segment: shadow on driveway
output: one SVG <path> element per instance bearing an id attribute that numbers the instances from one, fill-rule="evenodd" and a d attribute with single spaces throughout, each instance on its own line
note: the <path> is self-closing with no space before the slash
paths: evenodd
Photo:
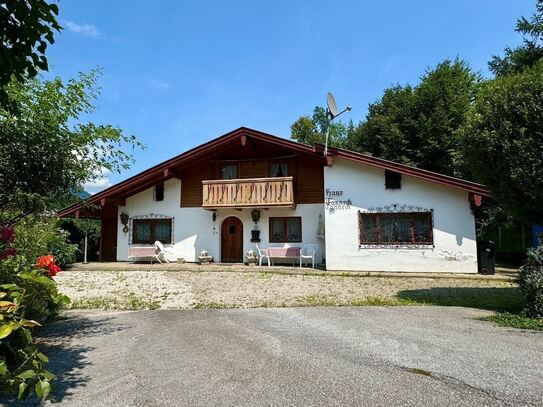
<path id="1" fill-rule="evenodd" d="M 106 316 L 90 319 L 80 315 L 69 315 L 60 318 L 36 332 L 38 348 L 42 352 L 47 355 L 49 359 L 46 368 L 57 376 L 52 383 L 52 388 L 50 399 L 54 402 L 60 402 L 80 387 L 84 387 L 89 378 L 84 372 L 85 367 L 92 364 L 92 360 L 87 358 L 87 352 L 92 351 L 94 347 L 78 345 L 78 338 L 85 338 L 85 343 L 89 342 L 88 338 L 95 336 L 104 336 L 125 329 L 125 326 L 116 322 L 113 316 Z M 34 396 L 30 397 L 25 401 L 20 401 L 5 395 L 0 395 L 0 404 L 28 406 L 40 405 L 40 401 Z"/>
<path id="2" fill-rule="evenodd" d="M 519 312 L 523 307 L 523 302 L 520 290 L 516 287 L 497 288 L 493 287 L 486 288 L 482 287 L 433 287 L 435 288 L 406 290 L 400 291 L 396 296 L 401 299 L 414 301 L 431 305 L 448 306 L 458 306 L 497 311 Z"/>

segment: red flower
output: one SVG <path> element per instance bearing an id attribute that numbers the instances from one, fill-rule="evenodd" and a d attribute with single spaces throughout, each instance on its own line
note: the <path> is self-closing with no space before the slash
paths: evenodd
<path id="1" fill-rule="evenodd" d="M 53 255 L 46 255 L 38 258 L 36 262 L 36 266 L 45 270 L 51 277 L 55 276 L 61 271 L 62 271 L 60 267 L 59 266 L 55 264 Z"/>
<path id="2" fill-rule="evenodd" d="M 14 235 L 14 229 L 9 227 L 3 226 L 1 232 L 1 240 L 6 243 L 10 243 L 13 241 Z"/>
<path id="3" fill-rule="evenodd" d="M 48 267 L 50 277 L 51 276 L 55 276 L 59 273 L 58 272 L 62 271 L 61 268 L 54 263 L 50 263 Z"/>
<path id="4" fill-rule="evenodd" d="M 40 268 L 48 268 L 50 264 L 54 264 L 54 259 L 53 255 L 46 255 L 42 256 L 37 259 L 36 266 Z"/>

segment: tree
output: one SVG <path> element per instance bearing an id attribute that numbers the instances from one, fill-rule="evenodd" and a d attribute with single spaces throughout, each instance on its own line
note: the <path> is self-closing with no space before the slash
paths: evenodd
<path id="1" fill-rule="evenodd" d="M 490 70 L 497 76 L 509 75 L 521 72 L 524 68 L 533 66 L 539 61 L 543 60 L 543 0 L 537 0 L 536 5 L 536 11 L 529 20 L 524 17 L 520 17 L 517 22 L 515 31 L 523 35 L 523 44 L 515 48 L 506 47 L 504 57 L 494 56 L 489 63 Z"/>
<path id="2" fill-rule="evenodd" d="M 507 76 L 501 76 L 485 84 L 479 92 L 474 105 L 467 115 L 467 120 L 461 131 L 465 156 L 468 163 L 478 180 L 488 186 L 493 196 L 504 209 L 520 222 L 530 223 L 543 223 L 543 61 L 519 73 Z"/>
<path id="3" fill-rule="evenodd" d="M 117 172 L 128 167 L 132 160 L 131 155 L 123 151 L 124 147 L 143 146 L 132 136 L 127 136 L 118 128 L 111 125 L 102 125 L 80 122 L 81 115 L 91 113 L 95 107 L 91 104 L 99 93 L 95 83 L 100 71 L 96 70 L 65 82 L 58 77 L 47 82 L 35 78 L 24 83 L 13 81 L 6 87 L 10 101 L 16 105 L 18 113 L 14 115 L 8 111 L 0 109 L 0 211 L 12 210 L 17 212 L 15 220 L 46 207 L 54 208 L 55 204 L 81 190 L 84 183 L 96 179 L 104 169 Z"/>
<path id="4" fill-rule="evenodd" d="M 354 133 L 355 139 L 350 141 L 350 148 L 371 153 L 375 156 L 450 175 L 464 177 L 469 176 L 460 153 L 457 131 L 464 121 L 465 114 L 473 100 L 480 83 L 480 76 L 473 73 L 466 62 L 457 59 L 453 61 L 445 60 L 424 74 L 416 87 L 398 85 L 385 90 L 382 98 L 369 106 L 369 110 L 365 120 Z"/>
<path id="5" fill-rule="evenodd" d="M 361 122 L 349 141 L 349 146 L 352 150 L 370 153 L 375 156 L 411 165 L 416 165 L 414 143 L 417 133 L 415 114 L 415 100 L 413 88 L 408 85 L 404 87 L 397 85 L 385 90 L 381 99 L 369 105 L 368 112 L 365 122 Z"/>
<path id="6" fill-rule="evenodd" d="M 311 145 L 318 143 L 325 144 L 325 139 L 326 127 L 330 124 L 329 141 L 329 145 L 336 147 L 344 147 L 349 137 L 350 133 L 354 131 L 354 125 L 351 121 L 347 125 L 341 122 L 329 122 L 326 111 L 323 107 L 315 106 L 312 117 L 306 116 L 301 117 L 291 125 L 291 138 L 300 143 Z"/>
<path id="7" fill-rule="evenodd" d="M 56 19 L 59 11 L 57 4 L 50 4 L 44 0 L 3 0 L 0 4 L 0 34 L 2 41 L 0 49 L 0 106 L 11 109 L 5 88 L 13 78 L 20 81 L 35 77 L 40 70 L 48 71 L 48 64 L 45 54 L 47 46 L 54 43 L 54 31 L 60 31 L 61 28 Z"/>

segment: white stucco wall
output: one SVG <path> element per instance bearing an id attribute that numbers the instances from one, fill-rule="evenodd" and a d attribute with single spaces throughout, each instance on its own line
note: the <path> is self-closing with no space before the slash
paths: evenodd
<path id="1" fill-rule="evenodd" d="M 164 200 L 160 202 L 153 201 L 153 189 L 151 188 L 126 199 L 126 206 L 119 207 L 118 214 L 125 212 L 131 217 L 153 214 L 164 215 L 173 217 L 175 250 L 178 257 L 183 257 L 185 261 L 192 262 L 196 260 L 196 255 L 205 249 L 216 261 L 220 261 L 220 234 L 222 221 L 229 216 L 236 216 L 243 222 L 243 240 L 244 254 L 250 249 L 256 250 L 255 243 L 250 242 L 252 230 L 254 226 L 250 213 L 252 209 L 244 209 L 240 211 L 232 209 L 224 209 L 218 210 L 215 225 L 212 220 L 212 212 L 201 208 L 180 208 L 181 181 L 177 179 L 171 179 L 165 182 L 164 193 Z M 281 216 L 302 216 L 302 243 L 292 244 L 293 246 L 311 243 L 319 243 L 319 249 L 317 253 L 317 260 L 321 262 L 323 250 L 323 240 L 316 238 L 319 214 L 323 214 L 323 205 L 319 204 L 311 205 L 298 205 L 296 209 L 280 208 L 265 210 L 261 210 L 261 218 L 258 224 L 260 231 L 261 247 L 269 246 L 268 217 Z M 128 253 L 130 233 L 122 232 L 123 225 L 119 222 L 117 240 L 117 260 L 122 261 L 128 260 Z M 272 244 L 271 245 L 282 246 L 282 244 Z"/>
<path id="2" fill-rule="evenodd" d="M 337 199 L 344 200 L 350 199 L 352 203 L 350 209 L 325 210 L 326 242 L 326 265 L 329 270 L 400 271 L 411 272 L 477 272 L 475 225 L 474 218 L 470 210 L 467 192 L 411 177 L 402 175 L 402 188 L 398 190 L 386 190 L 384 184 L 384 170 L 342 159 L 335 159 L 332 166 L 324 169 L 325 190 L 343 190 L 343 196 Z M 417 206 L 433 210 L 434 234 L 434 247 L 414 248 L 359 248 L 358 235 L 358 211 L 393 204 Z"/>

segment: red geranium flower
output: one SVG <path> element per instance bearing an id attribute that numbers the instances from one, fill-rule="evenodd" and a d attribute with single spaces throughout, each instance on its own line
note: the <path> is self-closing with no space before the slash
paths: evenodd
<path id="1" fill-rule="evenodd" d="M 44 255 L 46 256 L 42 256 L 37 259 L 36 266 L 45 270 L 51 277 L 55 276 L 59 273 L 58 272 L 62 271 L 60 267 L 59 266 L 55 264 L 53 255 Z"/>
<path id="2" fill-rule="evenodd" d="M 48 268 L 50 264 L 54 264 L 54 259 L 53 255 L 43 255 L 45 256 L 41 256 L 37 259 L 36 266 L 40 268 Z"/>
<path id="3" fill-rule="evenodd" d="M 50 263 L 48 267 L 50 277 L 51 276 L 55 276 L 59 273 L 58 272 L 62 271 L 60 267 L 54 263 Z"/>

